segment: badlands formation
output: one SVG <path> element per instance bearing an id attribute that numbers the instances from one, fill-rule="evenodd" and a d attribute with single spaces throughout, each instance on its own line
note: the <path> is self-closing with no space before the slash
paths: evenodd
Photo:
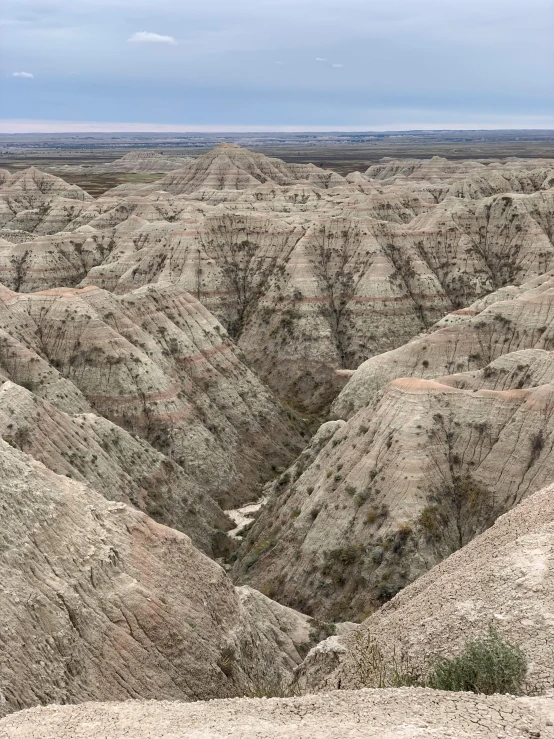
<path id="1" fill-rule="evenodd" d="M 98 198 L 48 172 L 0 170 L 0 516 L 2 531 L 0 737 L 178 736 L 184 722 L 193 736 L 335 736 L 338 720 L 345 736 L 410 737 L 544 737 L 553 735 L 554 704 L 548 694 L 554 679 L 551 555 L 554 544 L 554 160 L 385 160 L 345 177 L 312 165 L 290 164 L 225 143 L 194 159 L 160 161 L 161 155 L 130 154 L 109 166 L 123 172 L 159 172 L 156 182 L 120 185 Z M 378 654 L 387 667 L 401 654 L 422 674 L 432 657 L 460 654 L 467 639 L 485 634 L 490 624 L 524 653 L 528 669 L 528 698 L 441 693 L 419 688 L 396 690 L 366 655 Z M 243 505 L 263 501 L 244 529 L 230 533 Z M 143 702 L 223 699 L 205 704 Z M 348 687 L 358 692 L 310 695 Z"/>
<path id="2" fill-rule="evenodd" d="M 530 690 L 538 693 L 552 688 L 552 628 L 554 553 L 554 486 L 550 485 L 529 497 L 522 503 L 498 519 L 492 527 L 406 588 L 396 597 L 363 622 L 359 630 L 323 642 L 314 648 L 298 672 L 297 678 L 304 692 L 341 687 L 347 689 L 391 683 L 393 670 L 381 670 L 379 662 L 370 663 L 360 646 L 370 644 L 382 657 L 383 663 L 391 665 L 402 658 L 417 673 L 423 673 L 430 658 L 460 652 L 467 639 L 481 635 L 484 627 L 491 624 L 509 641 L 519 645 L 527 657 L 529 666 L 527 677 Z"/>
<path id="3" fill-rule="evenodd" d="M 21 293 L 57 287 L 95 285 L 120 295 L 151 283 L 176 285 L 198 298 L 224 325 L 260 378 L 281 398 L 310 414 L 324 412 L 345 381 L 336 371 L 356 369 L 367 358 L 398 347 L 432 325 L 452 309 L 460 309 L 493 290 L 537 277 L 554 265 L 552 188 L 554 168 L 544 160 L 533 169 L 512 161 L 509 166 L 432 160 L 418 181 L 390 163 L 383 171 L 352 174 L 345 178 L 311 165 L 291 165 L 225 143 L 151 184 L 122 184 L 95 200 L 76 187 L 34 169 L 3 177 L 0 195 L 0 275 L 5 286 Z"/>
<path id="4" fill-rule="evenodd" d="M 62 174 L 66 172 L 70 174 L 78 173 L 89 174 L 130 173 L 167 173 L 179 168 L 191 160 L 191 157 L 169 157 L 154 151 L 142 151 L 132 151 L 120 158 L 108 163 L 93 165 L 65 165 L 51 166 L 47 169 L 52 169 Z"/>

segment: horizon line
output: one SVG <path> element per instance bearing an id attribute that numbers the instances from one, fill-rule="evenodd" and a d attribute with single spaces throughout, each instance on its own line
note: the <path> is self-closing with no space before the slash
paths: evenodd
<path id="1" fill-rule="evenodd" d="M 0 133 L 5 135 L 63 133 L 159 133 L 171 134 L 188 133 L 194 134 L 207 133 L 354 133 L 395 133 L 459 131 L 475 132 L 486 131 L 554 131 L 554 119 L 545 124 L 516 123 L 504 124 L 481 123 L 477 124 L 447 123 L 424 124 L 410 123 L 390 123 L 379 126 L 355 126 L 289 125 L 285 124 L 269 125 L 242 124 L 238 125 L 204 124 L 179 124 L 116 122 L 90 122 L 18 119 L 0 119 Z"/>

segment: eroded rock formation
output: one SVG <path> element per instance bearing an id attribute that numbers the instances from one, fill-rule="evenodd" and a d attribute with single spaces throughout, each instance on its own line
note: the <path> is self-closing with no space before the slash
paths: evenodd
<path id="1" fill-rule="evenodd" d="M 195 549 L 186 535 L 164 526 L 120 502 L 110 502 L 89 487 L 51 472 L 0 440 L 0 516 L 2 531 L 0 558 L 2 569 L 0 650 L 2 663 L 0 715 L 37 704 L 137 698 L 200 699 L 263 692 L 270 686 L 285 684 L 311 642 L 308 620 L 248 588 L 235 588 L 219 566 Z"/>
<path id="2" fill-rule="evenodd" d="M 64 288 L 29 294 L 14 293 L 4 288 L 0 305 L 0 365 L 5 376 L 67 413 L 95 412 L 144 439 L 185 471 L 203 490 L 224 505 L 251 501 L 260 483 L 272 475 L 272 466 L 281 465 L 300 448 L 300 437 L 288 415 L 242 361 L 241 355 L 222 327 L 196 299 L 173 286 L 144 288 L 119 297 L 94 287 L 79 289 Z"/>
<path id="3" fill-rule="evenodd" d="M 397 665 L 401 663 L 424 675 L 437 657 L 459 655 L 468 639 L 486 635 L 490 625 L 507 641 L 520 647 L 528 660 L 528 690 L 538 693 L 551 686 L 554 672 L 554 659 L 550 645 L 552 637 L 552 581 L 554 546 L 554 489 L 551 485 L 531 496 L 497 521 L 494 526 L 409 586 L 364 622 L 357 630 L 322 643 L 312 651 L 299 671 L 297 677 L 300 689 L 310 691 L 340 687 L 344 689 L 374 685 L 379 679 L 379 669 L 386 683 L 393 678 L 395 653 Z M 382 657 L 371 665 L 371 650 Z"/>
<path id="4" fill-rule="evenodd" d="M 176 284 L 197 297 L 222 321 L 262 379 L 281 397 L 310 412 L 325 410 L 344 384 L 335 370 L 357 368 L 365 359 L 396 348 L 433 324 L 449 311 L 459 309 L 494 290 L 535 278 L 552 267 L 554 254 L 552 169 L 545 160 L 536 170 L 479 163 L 449 163 L 441 160 L 405 165 L 384 164 L 345 178 L 310 165 L 291 165 L 225 143 L 154 184 L 121 186 L 97 199 L 68 199 L 72 186 L 51 185 L 52 195 L 38 207 L 23 206 L 3 215 L 0 249 L 0 268 L 3 281 L 11 290 L 30 291 L 62 286 L 96 285 L 120 294 L 151 283 Z M 2 190 L 7 198 L 17 183 L 8 176 Z M 37 180 L 37 174 L 17 177 Z"/>

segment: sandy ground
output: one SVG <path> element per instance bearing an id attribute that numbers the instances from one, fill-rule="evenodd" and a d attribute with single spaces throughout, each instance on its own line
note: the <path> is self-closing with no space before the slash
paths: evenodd
<path id="1" fill-rule="evenodd" d="M 509 696 L 481 696 L 416 689 L 346 691 L 284 699 L 239 699 L 189 703 L 146 701 L 132 701 L 117 703 L 87 703 L 71 706 L 51 706 L 31 709 L 11 715 L 0 721 L 0 739 L 224 739 L 270 739 L 274 738 L 301 739 L 431 739 L 547 739 L 554 736 L 548 714 L 552 715 L 554 699 L 519 699 Z"/>
<path id="2" fill-rule="evenodd" d="M 226 510 L 225 512 L 237 526 L 227 533 L 236 539 L 238 533 L 248 524 L 253 521 L 255 517 L 253 514 L 256 514 L 268 498 L 263 497 L 257 502 L 250 503 L 237 509 Z"/>

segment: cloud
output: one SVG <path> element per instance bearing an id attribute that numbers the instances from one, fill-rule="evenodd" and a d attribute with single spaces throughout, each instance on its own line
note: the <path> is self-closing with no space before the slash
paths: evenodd
<path id="1" fill-rule="evenodd" d="M 14 77 L 18 77 L 23 78 L 32 79 L 34 78 L 34 74 L 27 72 L 22 71 L 20 72 L 14 72 L 12 76 Z"/>
<path id="2" fill-rule="evenodd" d="M 15 118 L 54 119 L 61 115 L 84 120 L 162 122 L 186 122 L 193 124 L 270 124 L 388 126 L 395 123 L 417 128 L 425 124 L 474 122 L 477 128 L 505 114 L 516 128 L 531 114 L 552 123 L 552 0 L 469 0 L 446 2 L 439 0 L 287 0 L 212 0 L 196 3 L 161 0 L 65 0 L 1 0 L 0 27 L 5 86 L 3 107 Z M 38 69 L 39 82 L 12 77 L 13 71 Z M 151 39 L 152 28 L 173 38 L 176 43 Z M 332 67 L 333 59 L 320 56 L 322 49 L 344 61 L 342 67 Z M 366 74 L 377 65 L 380 75 Z M 277 72 L 274 66 L 287 66 L 288 71 Z M 40 97 L 29 92 L 40 86 Z M 68 67 L 80 76 L 67 75 Z"/>
<path id="3" fill-rule="evenodd" d="M 284 65 L 284 62 L 280 60 L 279 60 L 275 62 L 277 63 L 275 64 L 280 65 Z"/>
<path id="4" fill-rule="evenodd" d="M 172 36 L 162 35 L 155 33 L 142 31 L 140 32 L 135 32 L 127 41 L 131 43 L 149 43 L 160 44 L 177 45 L 177 40 Z"/>
<path id="5" fill-rule="evenodd" d="M 331 65 L 334 68 L 342 68 L 344 65 L 341 63 L 335 63 Z"/>

